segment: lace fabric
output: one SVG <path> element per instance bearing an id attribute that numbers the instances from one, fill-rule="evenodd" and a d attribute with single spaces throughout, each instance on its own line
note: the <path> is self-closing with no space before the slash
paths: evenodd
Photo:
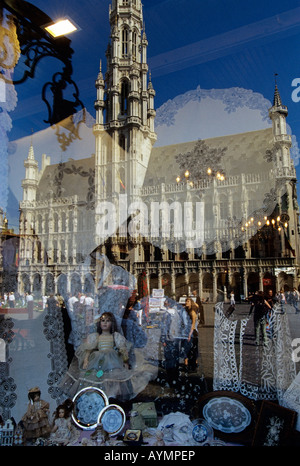
<path id="1" fill-rule="evenodd" d="M 241 393 L 251 399 L 260 400 L 277 400 L 281 403 L 285 392 L 295 377 L 295 365 L 292 358 L 292 349 L 289 325 L 287 313 L 280 313 L 276 306 L 270 320 L 273 334 L 269 335 L 267 346 L 255 346 L 249 342 L 250 318 L 246 317 L 240 321 L 227 318 L 223 311 L 224 303 L 217 303 L 215 317 L 214 346 L 214 390 L 230 390 Z"/>

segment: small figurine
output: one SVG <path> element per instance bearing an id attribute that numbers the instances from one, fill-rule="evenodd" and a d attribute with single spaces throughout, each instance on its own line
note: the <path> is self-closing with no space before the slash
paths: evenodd
<path id="1" fill-rule="evenodd" d="M 56 410 L 55 419 L 50 438 L 51 440 L 59 445 L 64 446 L 70 442 L 72 434 L 72 427 L 70 415 L 64 405 L 59 405 Z"/>
<path id="2" fill-rule="evenodd" d="M 40 399 L 41 393 L 39 387 L 34 387 L 29 390 L 28 394 L 29 402 L 28 406 L 27 411 L 22 418 L 22 420 L 24 427 L 24 434 L 25 440 L 29 441 L 33 441 L 41 437 L 48 437 L 50 433 L 51 428 L 49 422 L 49 403 L 45 401 Z"/>
<path id="3" fill-rule="evenodd" d="M 102 424 L 100 423 L 99 423 L 96 428 L 94 432 L 91 434 L 90 438 L 95 446 L 105 446 L 109 440 L 109 435 L 104 429 Z"/>

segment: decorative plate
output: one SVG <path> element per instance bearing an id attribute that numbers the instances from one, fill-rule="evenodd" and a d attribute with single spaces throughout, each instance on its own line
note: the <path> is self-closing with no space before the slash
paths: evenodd
<path id="1" fill-rule="evenodd" d="M 203 419 L 197 419 L 192 422 L 192 432 L 191 432 L 193 439 L 199 446 L 210 445 L 210 442 L 213 440 L 214 436 L 213 430 L 209 423 L 207 422 Z"/>
<path id="2" fill-rule="evenodd" d="M 251 415 L 247 408 L 239 401 L 226 397 L 217 397 L 212 399 L 203 407 L 203 415 L 206 420 L 213 428 L 225 433 L 238 433 L 243 431 L 251 422 Z"/>
<path id="3" fill-rule="evenodd" d="M 108 403 L 108 399 L 104 392 L 98 388 L 92 387 L 88 387 L 81 390 L 74 396 L 73 400 L 74 406 L 72 414 L 72 418 L 76 425 L 83 429 L 89 430 L 96 428 L 99 414 Z"/>
<path id="4" fill-rule="evenodd" d="M 120 406 L 111 404 L 103 408 L 98 417 L 98 424 L 102 424 L 104 430 L 111 435 L 115 435 L 121 431 L 125 425 L 126 417 L 124 410 Z"/>

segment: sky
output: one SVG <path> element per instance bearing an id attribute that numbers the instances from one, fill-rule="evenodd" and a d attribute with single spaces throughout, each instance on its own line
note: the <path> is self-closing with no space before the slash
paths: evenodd
<path id="1" fill-rule="evenodd" d="M 143 5 L 145 29 L 148 41 L 148 61 L 153 86 L 156 92 L 155 105 L 157 111 L 156 128 L 158 135 L 157 145 L 170 144 L 188 140 L 261 129 L 270 126 L 267 109 L 272 105 L 275 82 L 275 74 L 282 101 L 288 108 L 288 128 L 293 137 L 293 147 L 292 151 L 298 179 L 300 179 L 299 150 L 300 138 L 300 76 L 299 59 L 300 37 L 300 1 L 255 0 L 144 0 Z M 109 40 L 110 30 L 108 16 L 110 0 L 32 0 L 32 4 L 39 8 L 53 19 L 66 15 L 72 18 L 79 27 L 79 31 L 69 36 L 73 53 L 73 78 L 79 90 L 79 96 L 91 118 L 87 126 L 82 129 L 82 141 L 63 153 L 57 145 L 52 147 L 49 141 L 54 139 L 54 132 L 45 121 L 48 116 L 46 105 L 41 96 L 43 85 L 52 79 L 53 73 L 61 69 L 58 61 L 53 58 L 44 58 L 39 61 L 34 78 L 15 86 L 17 100 L 14 110 L 9 112 L 12 127 L 7 131 L 9 159 L 8 170 L 9 196 L 6 210 L 11 213 L 22 196 L 21 183 L 24 172 L 23 162 L 26 157 L 32 140 L 36 157 L 40 163 L 42 153 L 47 152 L 53 162 L 70 157 L 89 157 L 94 150 L 91 126 L 95 114 L 94 103 L 96 96 L 95 83 L 101 59 L 105 72 L 106 62 L 105 53 Z M 14 71 L 14 76 L 18 77 L 25 68 L 21 58 Z M 11 224 L 17 223 L 12 212 Z"/>

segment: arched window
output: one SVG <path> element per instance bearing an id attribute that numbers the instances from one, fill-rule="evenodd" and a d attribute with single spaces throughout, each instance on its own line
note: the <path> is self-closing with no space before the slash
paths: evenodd
<path id="1" fill-rule="evenodd" d="M 133 60 L 136 60 L 137 58 L 137 33 L 135 32 L 133 32 L 132 37 L 132 56 Z"/>
<path id="2" fill-rule="evenodd" d="M 120 154 L 120 161 L 124 161 L 125 160 L 126 148 L 126 140 L 124 135 L 122 133 L 119 138 Z"/>
<path id="3" fill-rule="evenodd" d="M 129 33 L 127 28 L 124 28 L 122 31 L 122 56 L 123 58 L 127 58 L 128 56 L 128 43 Z"/>
<path id="4" fill-rule="evenodd" d="M 56 213 L 54 213 L 54 232 L 58 232 L 58 214 Z"/>
<path id="5" fill-rule="evenodd" d="M 128 109 L 128 93 L 129 89 L 128 82 L 126 81 L 122 81 L 121 88 L 121 108 L 120 108 L 122 116 L 123 115 L 127 115 Z"/>
<path id="6" fill-rule="evenodd" d="M 62 212 L 61 221 L 61 229 L 62 231 L 66 231 L 66 216 L 65 212 Z"/>

